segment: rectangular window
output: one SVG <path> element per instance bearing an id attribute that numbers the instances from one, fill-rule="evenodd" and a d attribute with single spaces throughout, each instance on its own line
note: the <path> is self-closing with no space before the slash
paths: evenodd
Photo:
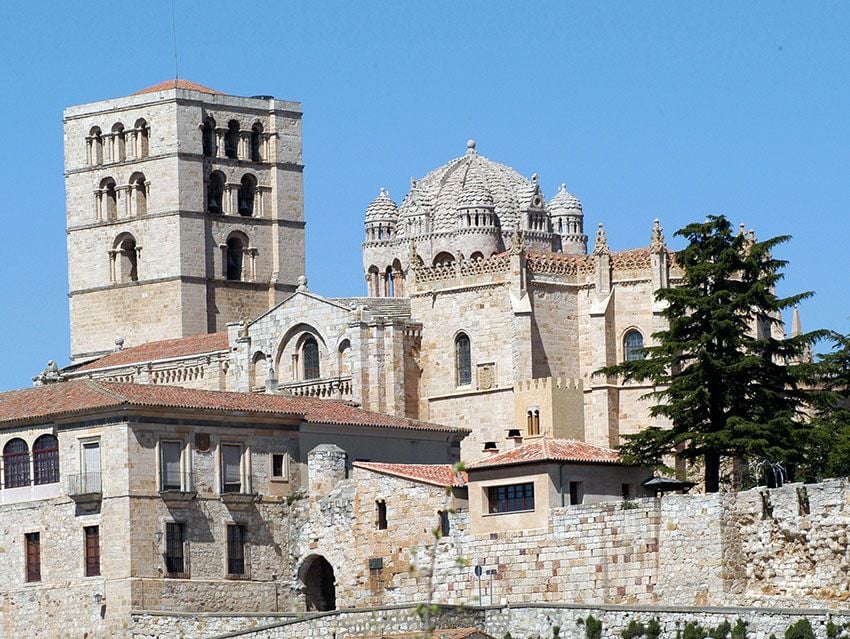
<path id="1" fill-rule="evenodd" d="M 521 484 L 498 486 L 492 486 L 488 488 L 489 513 L 501 513 L 521 511 L 534 510 L 534 484 L 531 482 Z"/>
<path id="2" fill-rule="evenodd" d="M 100 549 L 99 526 L 89 526 L 83 528 L 84 536 L 85 568 L 85 576 L 98 576 L 101 574 L 100 565 Z"/>
<path id="3" fill-rule="evenodd" d="M 40 533 L 34 532 L 25 534 L 26 556 L 26 582 L 41 582 L 40 552 Z"/>
<path id="4" fill-rule="evenodd" d="M 444 510 L 438 511 L 440 523 L 440 533 L 442 537 L 447 537 L 450 533 L 450 527 L 449 512 Z"/>
<path id="5" fill-rule="evenodd" d="M 242 525 L 227 525 L 227 571 L 228 575 L 245 575 L 245 527 Z"/>
<path id="6" fill-rule="evenodd" d="M 583 503 L 584 492 L 583 491 L 583 482 L 569 482 L 570 498 L 570 505 L 578 505 Z"/>
<path id="7" fill-rule="evenodd" d="M 101 493 L 101 466 L 100 445 L 99 441 L 82 442 L 82 464 L 81 487 L 83 493 Z"/>
<path id="8" fill-rule="evenodd" d="M 166 537 L 165 560 L 166 576 L 171 577 L 181 577 L 185 576 L 184 544 L 185 540 L 185 524 L 181 523 L 166 523 Z"/>
<path id="9" fill-rule="evenodd" d="M 376 526 L 378 530 L 387 530 L 387 511 L 386 504 L 384 500 L 377 500 L 376 503 Z"/>
<path id="10" fill-rule="evenodd" d="M 178 491 L 182 489 L 182 482 L 181 463 L 183 443 L 178 441 L 160 441 L 160 467 L 161 491 Z"/>
<path id="11" fill-rule="evenodd" d="M 624 500 L 628 500 L 632 498 L 632 489 L 631 484 L 627 483 L 622 483 L 622 497 Z"/>
<path id="12" fill-rule="evenodd" d="M 289 455 L 286 453 L 273 453 L 271 456 L 271 464 L 272 468 L 271 479 L 275 481 L 289 481 Z"/>
<path id="13" fill-rule="evenodd" d="M 221 493 L 242 493 L 242 474 L 241 470 L 242 456 L 242 446 L 237 444 L 223 444 L 221 447 Z"/>

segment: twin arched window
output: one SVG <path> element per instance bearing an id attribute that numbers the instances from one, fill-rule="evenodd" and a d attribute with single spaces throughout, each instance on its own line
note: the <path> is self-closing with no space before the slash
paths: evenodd
<path id="1" fill-rule="evenodd" d="M 253 162 L 262 162 L 264 154 L 264 144 L 263 125 L 258 122 L 252 125 L 250 133 L 243 136 L 240 123 L 236 120 L 230 120 L 225 130 L 217 130 L 215 119 L 211 115 L 205 119 L 201 128 L 203 156 L 210 158 L 217 157 L 220 153 L 225 157 L 232 159 L 247 159 Z M 222 144 L 221 149 L 218 144 Z"/>
<path id="2" fill-rule="evenodd" d="M 108 177 L 102 179 L 95 193 L 96 220 L 101 221 L 115 221 L 119 216 L 119 194 L 123 193 L 122 199 L 126 197 L 126 202 L 122 206 L 124 216 L 141 216 L 147 213 L 149 183 L 142 172 L 135 172 L 130 176 L 129 183 L 125 186 L 118 186 L 114 178 Z"/>
<path id="3" fill-rule="evenodd" d="M 55 435 L 45 434 L 36 439 L 32 448 L 32 462 L 33 484 L 40 485 L 59 482 L 59 469 L 58 440 Z M 14 438 L 6 443 L 3 449 L 3 463 L 4 467 L 3 476 L 5 488 L 13 488 L 26 486 L 30 485 L 30 456 L 27 443 L 22 438 Z"/>
<path id="4" fill-rule="evenodd" d="M 102 165 L 105 161 L 116 162 L 123 162 L 129 157 L 139 159 L 147 157 L 149 153 L 149 145 L 150 131 L 147 121 L 143 118 L 139 118 L 132 129 L 126 130 L 122 122 L 116 122 L 108 133 L 104 134 L 99 126 L 92 127 L 86 139 L 87 147 L 87 157 L 89 165 Z M 105 157 L 104 146 L 107 152 Z"/>
<path id="5" fill-rule="evenodd" d="M 624 358 L 625 361 L 635 361 L 644 359 L 644 347 L 642 334 L 637 329 L 632 329 L 627 331 L 623 338 Z"/>
<path id="6" fill-rule="evenodd" d="M 471 369 L 471 357 L 470 338 L 464 333 L 459 333 L 455 339 L 455 356 L 456 386 L 463 386 L 471 384 L 472 380 Z"/>
<path id="7" fill-rule="evenodd" d="M 247 172 L 241 179 L 237 194 L 237 212 L 231 212 L 230 189 L 226 182 L 224 174 L 220 171 L 212 171 L 207 182 L 207 212 L 216 215 L 237 213 L 244 217 L 250 217 L 254 215 L 256 197 L 258 192 L 257 177 Z"/>

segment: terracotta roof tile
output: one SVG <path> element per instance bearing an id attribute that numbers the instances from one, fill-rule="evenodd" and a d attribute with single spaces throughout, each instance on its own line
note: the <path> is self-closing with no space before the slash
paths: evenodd
<path id="1" fill-rule="evenodd" d="M 199 390 L 170 386 L 122 383 L 93 380 L 76 380 L 32 388 L 0 393 L 0 425 L 40 421 L 67 415 L 82 414 L 100 409 L 120 409 L 136 407 L 164 408 L 209 411 L 240 412 L 273 416 L 294 416 L 308 423 L 390 428 L 461 433 L 469 431 L 363 410 L 348 402 L 311 398 L 295 398 L 287 396 Z"/>
<path id="2" fill-rule="evenodd" d="M 464 487 L 467 482 L 467 476 L 465 472 L 456 473 L 451 464 L 408 464 L 365 462 L 354 462 L 354 466 L 363 469 L 442 487 Z"/>
<path id="3" fill-rule="evenodd" d="M 228 350 L 229 346 L 227 333 L 219 332 L 151 342 L 113 352 L 78 368 L 75 372 L 82 372 L 172 358 L 183 357 Z"/>
<path id="4" fill-rule="evenodd" d="M 513 449 L 478 460 L 467 465 L 468 470 L 474 470 L 504 466 L 526 464 L 550 461 L 585 463 L 622 464 L 618 451 L 584 442 L 574 440 L 564 439 L 542 438 L 530 442 Z"/>
<path id="5" fill-rule="evenodd" d="M 183 79 L 170 79 L 136 92 L 135 91 L 134 95 L 153 93 L 166 90 L 177 89 L 188 90 L 215 95 L 222 93 L 215 90 L 191 81 Z"/>

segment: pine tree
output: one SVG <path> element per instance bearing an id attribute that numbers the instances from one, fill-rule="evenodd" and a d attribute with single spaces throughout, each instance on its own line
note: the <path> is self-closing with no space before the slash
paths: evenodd
<path id="1" fill-rule="evenodd" d="M 794 466 L 805 444 L 806 424 L 801 411 L 808 392 L 800 386 L 795 368 L 786 364 L 801 357 L 818 334 L 812 333 L 777 340 L 770 330 L 781 322 L 781 312 L 811 295 L 807 292 L 780 299 L 775 292 L 786 262 L 772 257 L 772 249 L 791 238 L 783 235 L 760 242 L 742 232 L 737 234 L 724 216 L 709 216 L 705 222 L 691 224 L 675 233 L 689 242 L 675 257 L 684 274 L 681 285 L 656 291 L 656 299 L 666 305 L 662 313 L 669 327 L 652 335 L 657 344 L 644 347 L 644 358 L 601 369 L 603 374 L 650 382 L 657 388 L 649 396 L 657 401 L 650 414 L 670 418 L 672 429 L 650 428 L 627 439 L 622 449 L 625 459 L 658 466 L 663 456 L 675 452 L 690 460 L 701 458 L 704 463 L 706 492 L 719 491 L 721 457 L 761 458 Z"/>

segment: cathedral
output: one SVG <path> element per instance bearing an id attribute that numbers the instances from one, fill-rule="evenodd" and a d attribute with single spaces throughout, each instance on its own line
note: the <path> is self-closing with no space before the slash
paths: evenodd
<path id="1" fill-rule="evenodd" d="M 236 98 L 181 79 L 122 98 L 67 109 L 65 116 L 67 206 L 72 365 L 60 372 L 63 378 L 89 378 L 350 400 L 369 410 L 471 430 L 462 447 L 465 459 L 496 453 L 528 438 L 550 436 L 616 447 L 622 436 L 654 424 L 642 396 L 652 388 L 593 374 L 601 367 L 638 356 L 661 324 L 653 291 L 676 282 L 677 270 L 658 221 L 646 225 L 644 247 L 612 253 L 600 223 L 589 251 L 581 201 L 563 186 L 547 200 L 536 174 L 526 177 L 480 153 L 475 140 L 468 141 L 462 154 L 412 182 L 400 205 L 383 188 L 365 209 L 363 252 L 364 294 L 332 299 L 310 289 L 305 275 L 300 105 L 267 97 Z"/>

